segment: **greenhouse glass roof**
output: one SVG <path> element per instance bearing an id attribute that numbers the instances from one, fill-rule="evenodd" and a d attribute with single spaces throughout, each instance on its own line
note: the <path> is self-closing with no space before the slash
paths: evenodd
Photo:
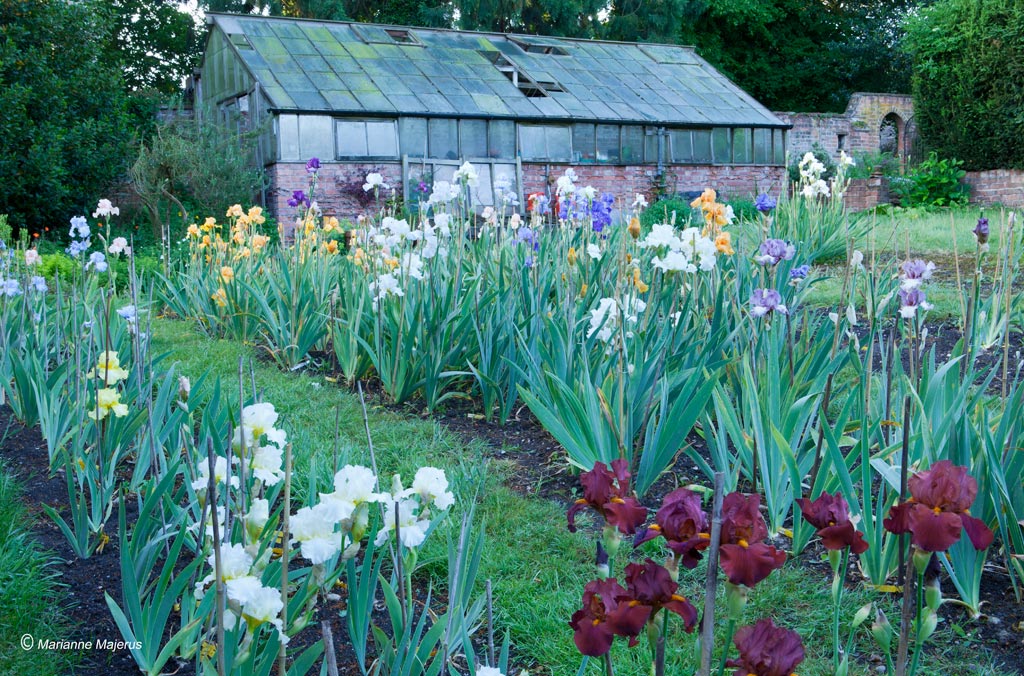
<path id="1" fill-rule="evenodd" d="M 689 47 L 544 37 L 210 13 L 207 20 L 224 33 L 228 42 L 276 110 L 354 115 L 399 115 L 504 118 L 526 121 L 610 121 L 702 126 L 752 126 L 785 128 L 789 126 L 704 61 Z"/>

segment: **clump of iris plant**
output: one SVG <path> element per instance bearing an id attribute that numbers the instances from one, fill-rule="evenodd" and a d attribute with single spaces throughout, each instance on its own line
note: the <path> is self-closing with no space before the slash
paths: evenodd
<path id="1" fill-rule="evenodd" d="M 977 481 L 967 473 L 967 468 L 955 465 L 950 460 L 942 460 L 934 464 L 927 470 L 915 473 L 907 482 L 912 498 L 892 507 L 883 525 L 889 531 L 895 534 L 910 534 L 913 553 L 909 565 L 907 583 L 904 587 L 904 612 L 910 606 L 916 589 L 916 619 L 914 623 L 913 653 L 908 671 L 902 672 L 912 676 L 916 673 L 922 645 L 930 637 L 938 622 L 937 610 L 941 602 L 941 591 L 938 585 L 935 554 L 944 552 L 961 538 L 962 533 L 966 532 L 971 544 L 978 550 L 986 549 L 993 542 L 994 534 L 984 522 L 968 513 L 978 493 Z M 897 659 L 899 667 L 906 667 L 910 641 L 910 627 L 904 626 L 901 633 Z M 916 585 L 912 583 L 914 569 L 917 573 Z"/>

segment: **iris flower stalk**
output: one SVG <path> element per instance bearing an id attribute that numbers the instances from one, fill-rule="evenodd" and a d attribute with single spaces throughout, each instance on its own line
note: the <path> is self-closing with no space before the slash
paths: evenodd
<path id="1" fill-rule="evenodd" d="M 844 655 L 840 661 L 840 642 L 839 637 L 840 613 L 844 589 L 844 583 L 851 551 L 859 555 L 869 548 L 861 532 L 855 529 L 850 519 L 849 508 L 845 498 L 838 492 L 833 495 L 824 492 L 814 501 L 804 498 L 798 500 L 804 518 L 815 527 L 823 545 L 828 551 L 828 559 L 833 571 L 832 595 L 833 601 L 833 673 L 845 675 L 848 671 L 848 657 Z"/>

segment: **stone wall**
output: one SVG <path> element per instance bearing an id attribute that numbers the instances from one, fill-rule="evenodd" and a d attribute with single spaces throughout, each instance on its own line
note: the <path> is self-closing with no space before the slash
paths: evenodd
<path id="1" fill-rule="evenodd" d="M 971 186 L 970 202 L 982 205 L 1001 204 L 1007 206 L 1019 207 L 1024 206 L 1024 171 L 1019 170 L 968 171 L 963 181 Z"/>

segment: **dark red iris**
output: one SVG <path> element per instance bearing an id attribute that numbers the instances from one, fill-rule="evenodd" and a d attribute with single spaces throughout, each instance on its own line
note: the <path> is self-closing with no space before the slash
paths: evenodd
<path id="1" fill-rule="evenodd" d="M 834 496 L 824 492 L 814 501 L 804 498 L 798 500 L 805 519 L 815 527 L 823 545 L 826 549 L 839 551 L 849 547 L 852 553 L 860 554 L 868 549 L 868 544 L 863 538 L 863 533 L 855 529 L 849 518 L 849 508 L 845 499 L 837 492 Z"/>
<path id="2" fill-rule="evenodd" d="M 660 536 L 664 537 L 668 546 L 674 553 L 678 562 L 685 568 L 694 569 L 701 558 L 701 552 L 708 547 L 710 540 L 708 532 L 708 517 L 702 509 L 701 499 L 699 495 L 685 488 L 679 488 L 666 495 L 661 506 L 656 514 L 655 522 L 644 531 L 639 531 L 634 541 L 635 546 Z"/>
<path id="3" fill-rule="evenodd" d="M 583 490 L 583 497 L 575 502 L 567 512 L 569 532 L 576 532 L 575 519 L 576 514 L 589 506 L 596 510 L 608 524 L 618 529 L 621 533 L 632 535 L 646 519 L 647 515 L 646 509 L 633 497 L 630 485 L 630 474 L 626 459 L 619 459 L 612 462 L 611 471 L 603 462 L 597 462 L 591 471 L 581 473 L 580 480 Z"/>
<path id="4" fill-rule="evenodd" d="M 988 548 L 995 536 L 985 523 L 969 514 L 969 509 L 977 495 L 977 481 L 966 473 L 968 468 L 954 465 L 949 460 L 936 462 L 929 470 L 916 473 L 909 480 L 908 485 L 912 496 L 910 500 L 892 507 L 889 516 L 884 522 L 885 529 L 897 534 L 912 533 L 911 542 L 921 550 L 932 552 L 945 551 L 961 538 L 961 532 L 965 530 L 974 547 L 979 550 Z"/>
<path id="5" fill-rule="evenodd" d="M 604 655 L 609 651 L 615 636 L 626 638 L 631 646 L 636 646 L 638 636 L 650 619 L 662 609 L 679 615 L 683 620 L 686 631 L 692 631 L 697 621 L 697 610 L 688 600 L 677 594 L 678 586 L 666 569 L 648 558 L 644 564 L 631 563 L 625 568 L 626 588 L 622 587 L 614 578 L 592 581 L 585 586 L 582 608 L 574 613 L 569 623 L 574 631 L 574 642 L 582 654 L 595 657 Z"/>
<path id="6" fill-rule="evenodd" d="M 643 564 L 633 563 L 628 564 L 624 571 L 627 589 L 627 597 L 619 600 L 632 608 L 640 607 L 648 610 L 644 621 L 651 618 L 662 609 L 675 613 L 683 620 L 686 631 L 692 631 L 696 624 L 698 614 L 696 608 L 684 597 L 677 594 L 678 583 L 673 580 L 668 570 L 648 557 Z M 635 619 L 623 616 L 621 626 L 617 617 L 612 621 L 626 633 L 635 630 L 638 634 L 643 625 L 642 621 L 638 627 L 628 623 Z M 617 615 L 622 612 L 621 604 Z"/>
<path id="7" fill-rule="evenodd" d="M 775 626 L 771 619 L 763 619 L 751 626 L 746 626 L 737 630 L 733 640 L 740 654 L 739 659 L 732 659 L 727 662 L 728 666 L 737 668 L 734 676 L 793 676 L 796 668 L 804 659 L 805 653 L 800 636 L 796 632 Z"/>
<path id="8" fill-rule="evenodd" d="M 767 577 L 772 571 L 782 567 L 786 557 L 784 552 L 762 542 L 768 535 L 767 527 L 759 511 L 760 495 L 746 495 L 735 492 L 726 495 L 723 501 L 720 559 L 721 566 L 729 581 L 734 584 L 752 587 Z"/>
<path id="9" fill-rule="evenodd" d="M 609 618 L 619 607 L 618 598 L 626 596 L 626 590 L 613 578 L 601 580 L 593 580 L 586 585 L 583 596 L 583 607 L 574 613 L 569 623 L 574 631 L 574 641 L 581 654 L 594 657 L 601 656 L 609 651 L 614 637 L 618 632 L 614 630 Z M 639 629 L 630 638 L 634 642 Z M 640 622 L 641 628 L 646 617 Z M 635 612 L 643 613 L 642 609 Z"/>

